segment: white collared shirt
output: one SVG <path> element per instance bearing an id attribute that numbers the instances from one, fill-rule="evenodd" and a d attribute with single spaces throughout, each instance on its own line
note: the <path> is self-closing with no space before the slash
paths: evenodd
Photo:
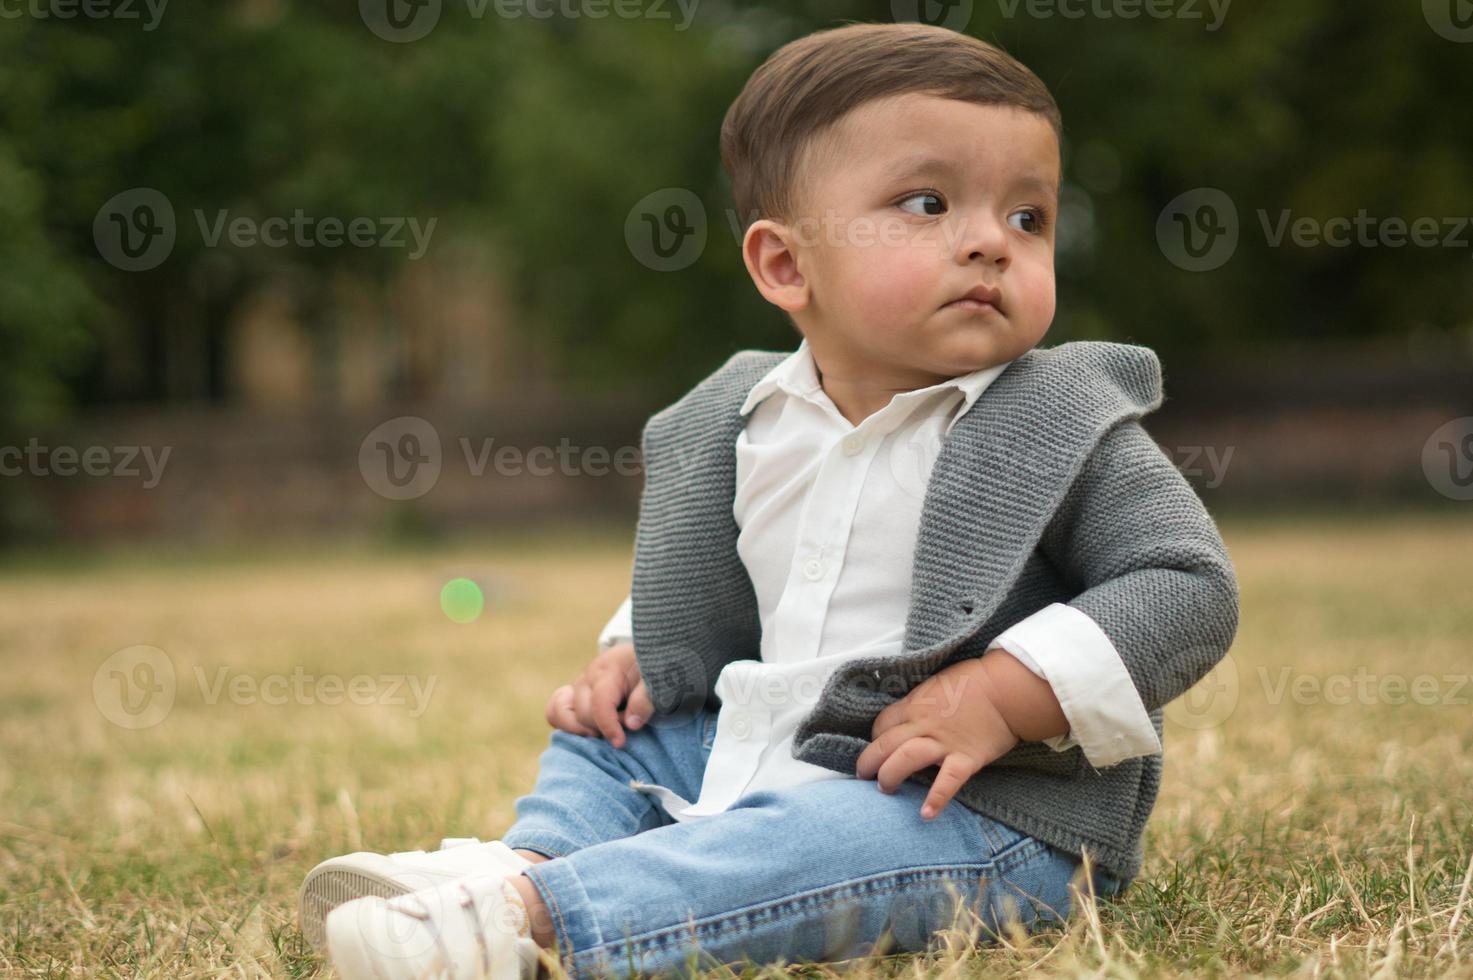
<path id="1" fill-rule="evenodd" d="M 902 649 L 910 600 L 912 564 L 924 495 L 935 460 L 951 427 L 1006 368 L 1006 363 L 893 396 L 888 404 L 853 426 L 823 391 L 807 340 L 754 385 L 741 409 L 748 422 L 737 438 L 734 515 L 739 531 L 737 549 L 754 587 L 761 625 L 760 659 L 728 663 L 716 680 L 715 692 L 723 704 L 699 799 L 692 804 L 663 787 L 636 782 L 635 787 L 654 794 L 677 821 L 720 813 L 746 792 L 790 787 L 846 774 L 797 760 L 792 755 L 792 737 L 837 665 L 852 658 L 897 655 Z M 1085 613 L 1057 602 L 1014 625 L 992 641 L 1049 682 L 1071 727 L 1069 734 L 1045 740 L 1059 752 L 1078 744 L 1097 768 L 1162 750 L 1151 721 L 1114 646 Z M 631 640 L 630 600 L 626 598 L 599 636 L 599 649 Z"/>

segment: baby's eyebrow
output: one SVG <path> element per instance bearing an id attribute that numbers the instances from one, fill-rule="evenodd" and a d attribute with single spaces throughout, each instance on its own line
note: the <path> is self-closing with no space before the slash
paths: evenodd
<path id="1" fill-rule="evenodd" d="M 1017 178 L 1014 182 L 1014 186 L 1024 190 L 1032 190 L 1049 195 L 1057 194 L 1059 187 L 1057 182 L 1051 181 L 1037 175 L 1030 174 Z"/>
<path id="2" fill-rule="evenodd" d="M 950 177 L 958 175 L 958 168 L 950 161 L 939 157 L 924 155 L 914 155 L 895 160 L 885 166 L 881 173 L 884 180 L 896 180 L 908 177 L 935 175 Z M 1052 195 L 1058 192 L 1058 184 L 1038 174 L 1028 173 L 1013 178 L 1012 185 L 1017 188 Z"/>
<path id="3" fill-rule="evenodd" d="M 910 176 L 921 176 L 929 174 L 939 174 L 945 176 L 955 175 L 956 169 L 949 161 L 932 156 L 914 155 L 894 160 L 883 169 L 882 176 L 886 179 L 898 179 Z"/>

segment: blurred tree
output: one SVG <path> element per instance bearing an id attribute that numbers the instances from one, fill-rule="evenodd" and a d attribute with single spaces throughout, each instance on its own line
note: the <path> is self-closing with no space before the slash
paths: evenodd
<path id="1" fill-rule="evenodd" d="M 414 43 L 390 43 L 366 28 L 354 4 L 250 2 L 169 7 L 155 30 L 113 20 L 7 18 L 0 40 L 0 242 L 0 337 L 5 343 L 0 434 L 68 392 L 76 401 L 224 399 L 231 312 L 263 282 L 289 282 L 302 318 L 330 342 L 333 319 L 327 282 L 344 269 L 372 285 L 393 276 L 404 253 L 385 249 L 209 247 L 194 215 L 433 215 L 442 234 L 493 240 L 524 312 L 521 328 L 574 380 L 592 386 L 640 384 L 653 404 L 670 399 L 735 348 L 793 346 L 792 328 L 753 291 L 741 262 L 716 140 L 724 111 L 752 69 L 783 41 L 847 20 L 890 20 L 889 0 L 737 3 L 703 0 L 686 30 L 677 4 L 663 3 L 667 17 L 496 17 L 494 5 L 446 2 L 435 30 Z M 1469 328 L 1468 248 L 1271 246 L 1261 225 L 1291 216 L 1465 217 L 1473 213 L 1473 110 L 1456 95 L 1470 80 L 1467 50 L 1432 31 L 1419 10 L 1356 0 L 1230 6 L 1220 25 L 1206 2 L 1174 5 L 1203 17 L 1062 16 L 1058 7 L 1000 2 L 974 7 L 968 29 L 1016 54 L 1051 86 L 1065 114 L 1067 206 L 1060 229 L 1060 316 L 1049 341 L 1098 336 L 1147 343 L 1178 357 L 1264 340 L 1333 338 Z M 132 187 L 156 187 L 173 204 L 180 233 L 170 258 L 149 272 L 124 272 L 100 260 L 91 229 L 101 203 Z M 1222 189 L 1236 206 L 1242 241 L 1233 257 L 1213 272 L 1185 272 L 1166 260 L 1156 242 L 1156 220 L 1171 199 L 1201 186 Z M 624 225 L 636 201 L 661 188 L 687 188 L 705 206 L 709 241 L 699 259 L 679 272 L 657 272 L 638 262 L 624 241 Z M 104 383 L 103 350 L 135 351 L 131 381 Z M 1125 6 L 1075 1 L 1068 10 L 1122 10 Z"/>

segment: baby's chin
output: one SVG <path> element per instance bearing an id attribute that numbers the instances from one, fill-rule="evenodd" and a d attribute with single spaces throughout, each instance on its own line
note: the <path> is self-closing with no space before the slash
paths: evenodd
<path id="1" fill-rule="evenodd" d="M 970 373 L 1013 360 L 1037 344 L 1028 340 L 1033 334 L 1023 334 L 994 324 L 986 327 L 959 331 L 948 331 L 948 336 L 939 339 L 929 352 L 933 371 L 955 375 Z"/>

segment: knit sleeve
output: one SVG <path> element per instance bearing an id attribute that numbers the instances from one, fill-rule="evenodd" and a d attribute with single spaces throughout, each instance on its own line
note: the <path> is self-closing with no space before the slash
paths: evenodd
<path id="1" fill-rule="evenodd" d="M 1237 630 L 1240 597 L 1236 577 L 1218 530 L 1196 493 L 1137 420 L 1128 420 L 1107 431 L 1083 465 L 1046 530 L 1039 546 L 1078 592 L 1067 604 L 1087 614 L 1113 642 L 1148 713 L 1180 696 L 1225 656 Z"/>

